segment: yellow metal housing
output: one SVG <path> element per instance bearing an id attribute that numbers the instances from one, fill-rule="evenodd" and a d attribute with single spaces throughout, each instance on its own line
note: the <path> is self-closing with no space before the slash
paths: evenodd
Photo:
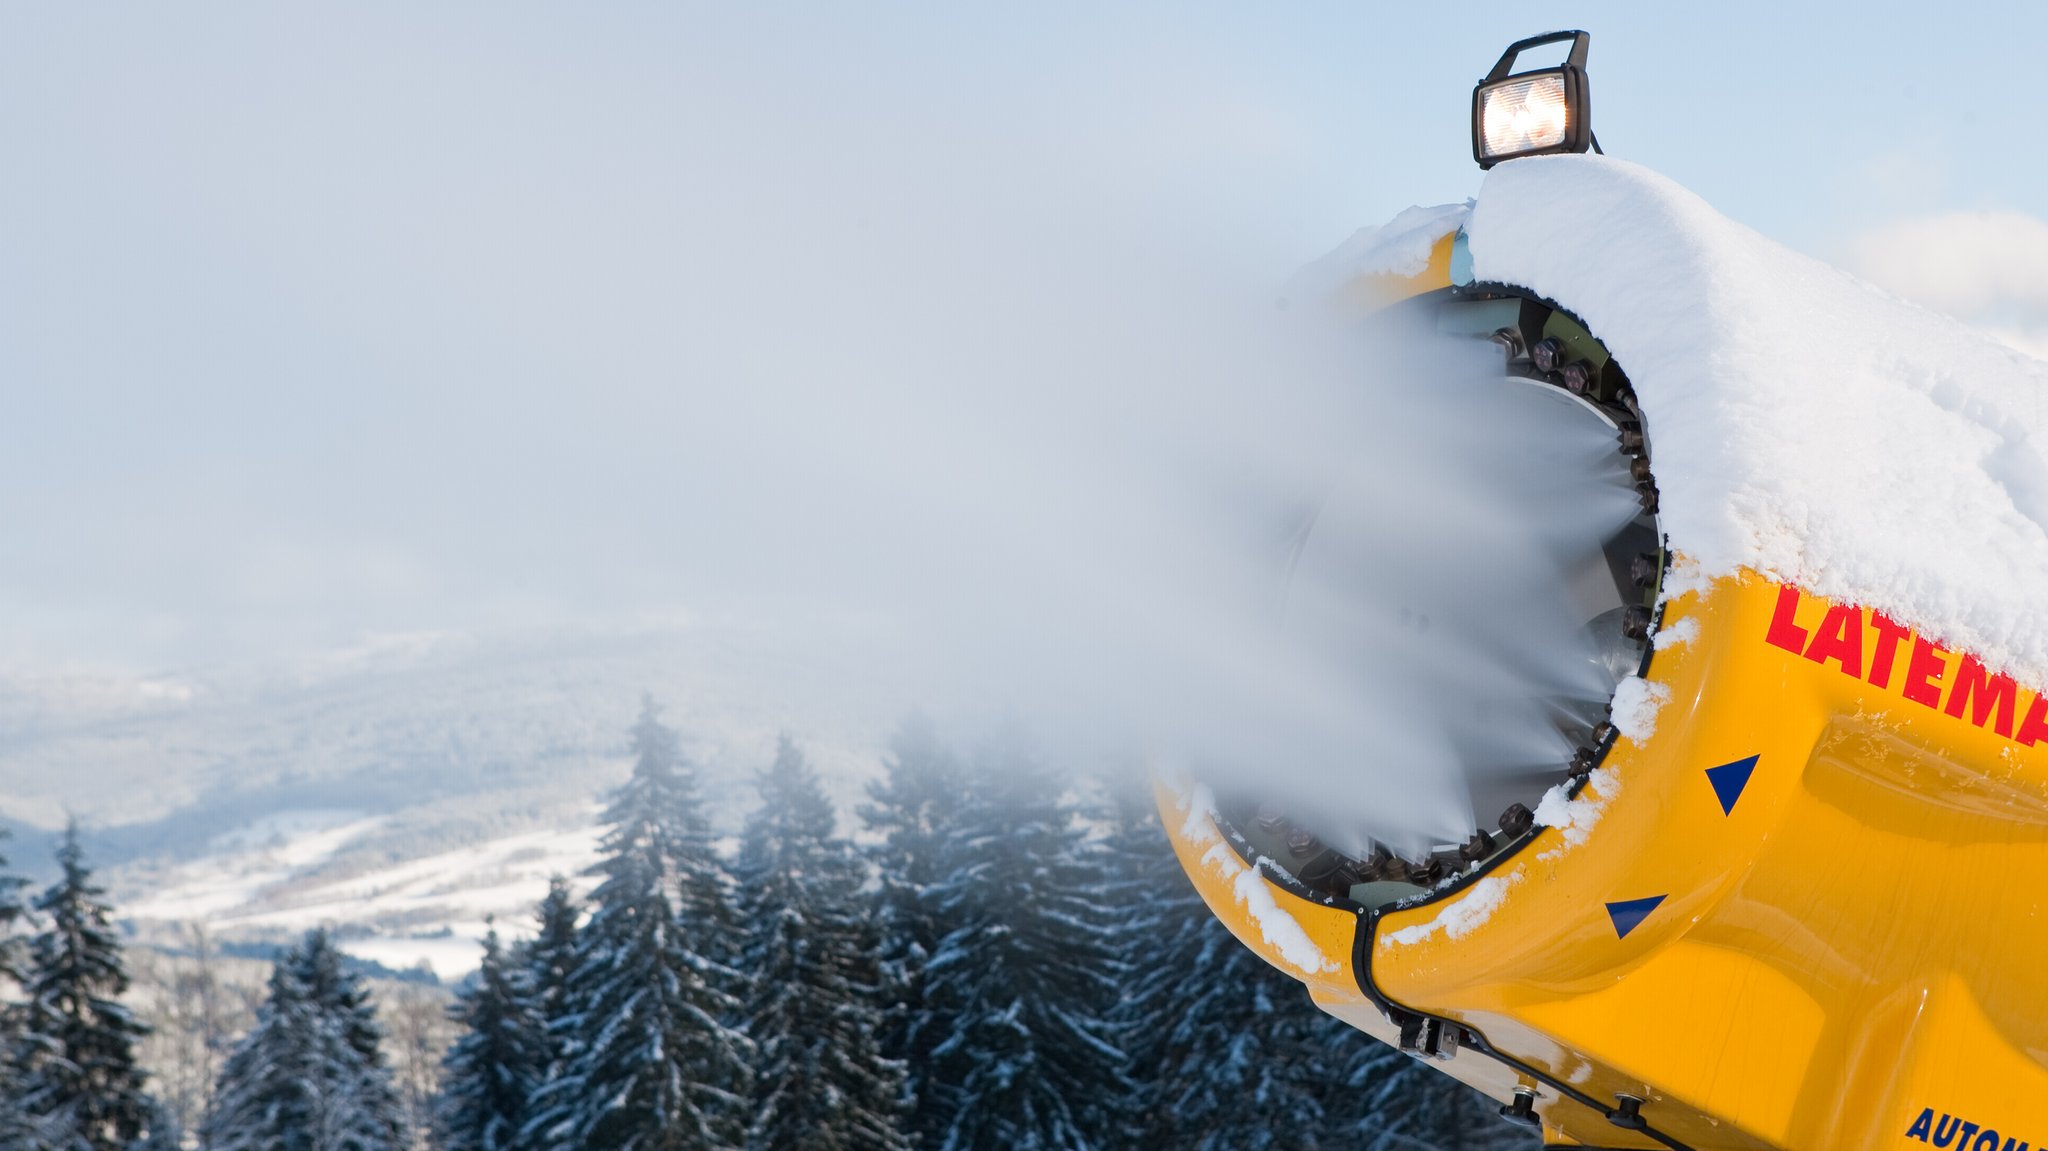
<path id="1" fill-rule="evenodd" d="M 1370 909 L 1306 892 L 1277 870 L 1252 864 L 1194 792 L 1162 786 L 1160 805 L 1182 863 L 1213 910 L 1247 945 L 1305 985 L 1322 1008 L 1391 1043 L 1400 1018 L 1429 1018 L 1465 1040 L 1440 1068 L 1506 1103 L 1518 1087 L 1534 1092 L 1547 1142 L 1612 1147 L 1847 1149 L 1918 1146 L 1977 1151 L 2048 1147 L 2048 697 L 1883 619 L 1744 571 L 1669 595 L 1646 677 L 1651 701 L 1570 805 L 1546 804 L 1540 830 L 1516 852 L 1412 905 Z M 1380 300 L 1441 286 L 1437 264 L 1401 291 L 1370 285 Z M 1624 1098 L 1639 1100 L 1645 1131 L 1614 1124 L 1630 1122 Z"/>

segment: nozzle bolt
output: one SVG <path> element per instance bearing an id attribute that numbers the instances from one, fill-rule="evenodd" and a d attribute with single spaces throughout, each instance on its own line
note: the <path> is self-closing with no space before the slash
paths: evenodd
<path id="1" fill-rule="evenodd" d="M 1506 360 L 1512 361 L 1522 357 L 1526 353 L 1525 343 L 1518 329 L 1511 327 L 1505 327 L 1496 331 L 1491 338 L 1493 342 L 1502 348 Z"/>
<path id="2" fill-rule="evenodd" d="M 1655 553 L 1641 553 L 1632 558 L 1630 571 L 1633 584 L 1638 587 L 1647 588 L 1654 586 L 1661 574 L 1662 568 L 1661 558 Z"/>
<path id="3" fill-rule="evenodd" d="M 1597 754 L 1593 748 L 1581 747 L 1575 753 L 1573 758 L 1568 767 L 1568 774 L 1575 778 L 1588 776 L 1595 766 L 1597 758 Z"/>
<path id="4" fill-rule="evenodd" d="M 1630 461 L 1630 474 L 1632 479 L 1638 486 L 1653 483 L 1653 476 L 1649 460 L 1646 456 L 1637 455 Z"/>
<path id="5" fill-rule="evenodd" d="M 1332 869 L 1325 881 L 1325 887 L 1333 894 L 1345 894 L 1352 887 L 1367 881 L 1369 877 L 1357 861 L 1349 861 L 1340 863 Z"/>
<path id="6" fill-rule="evenodd" d="M 1498 825 L 1503 834 L 1511 838 L 1518 838 L 1529 831 L 1534 825 L 1535 819 L 1529 808 L 1519 802 L 1509 806 L 1499 818 Z"/>
<path id="7" fill-rule="evenodd" d="M 1631 640 L 1639 643 L 1648 642 L 1652 619 L 1652 614 L 1650 609 L 1641 605 L 1631 605 L 1624 613 L 1621 625 L 1622 635 Z"/>
<path id="8" fill-rule="evenodd" d="M 1433 857 L 1428 857 L 1421 861 L 1409 863 L 1407 869 L 1410 882 L 1425 887 L 1433 886 L 1444 877 L 1445 867 L 1441 861 Z"/>
<path id="9" fill-rule="evenodd" d="M 1623 420 L 1618 425 L 1618 440 L 1623 451 L 1633 455 L 1643 451 L 1646 441 L 1639 422 L 1632 420 Z"/>
<path id="10" fill-rule="evenodd" d="M 1484 830 L 1475 830 L 1473 836 L 1459 848 L 1459 857 L 1469 863 L 1476 863 L 1490 856 L 1497 847 L 1494 838 Z"/>
<path id="11" fill-rule="evenodd" d="M 1287 828 L 1289 821 L 1280 809 L 1270 804 L 1261 804 L 1254 817 L 1254 822 L 1259 829 L 1271 834 L 1279 834 Z"/>
<path id="12" fill-rule="evenodd" d="M 1659 493 L 1654 483 L 1645 481 L 1635 484 L 1640 504 L 1644 512 L 1648 514 L 1655 514 L 1659 507 Z"/>
<path id="13" fill-rule="evenodd" d="M 1314 833 L 1304 828 L 1296 827 L 1288 831 L 1285 840 L 1287 848 L 1291 855 L 1298 859 L 1310 856 L 1318 850 L 1318 842 Z"/>
<path id="14" fill-rule="evenodd" d="M 1596 378 L 1591 366 L 1583 361 L 1567 364 L 1562 370 L 1563 385 L 1575 395 L 1587 395 L 1593 390 Z"/>
<path id="15" fill-rule="evenodd" d="M 1617 729 L 1611 721 L 1602 721 L 1593 728 L 1591 734 L 1593 745 L 1597 747 L 1605 744 L 1615 736 Z"/>
<path id="16" fill-rule="evenodd" d="M 1546 374 L 1557 371 L 1563 355 L 1563 345 L 1555 338 L 1547 337 L 1536 342 L 1530 349 L 1530 357 L 1536 369 Z"/>

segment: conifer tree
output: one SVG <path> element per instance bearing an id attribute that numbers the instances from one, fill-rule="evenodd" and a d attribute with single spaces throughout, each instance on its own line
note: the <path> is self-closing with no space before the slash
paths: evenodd
<path id="1" fill-rule="evenodd" d="M 528 1145 L 582 1151 L 706 1151 L 742 1146 L 746 1122 L 751 1044 L 727 1021 L 738 1008 L 737 974 L 715 957 L 731 948 L 730 882 L 696 798 L 694 773 L 680 757 L 676 735 L 660 723 L 650 700 L 633 730 L 636 761 L 631 778 L 613 795 L 589 921 L 580 933 L 558 1034 L 564 1045 L 563 1067 L 540 1093 L 522 1138 Z"/>
<path id="2" fill-rule="evenodd" d="M 20 1147 L 38 1151 L 75 1141 L 75 1135 L 59 1119 L 33 1116 L 21 1106 L 25 1089 L 19 1067 L 25 1014 L 14 995 L 26 981 L 28 970 L 28 939 L 21 931 L 30 924 L 30 912 L 21 894 L 29 880 L 9 872 L 7 858 L 0 854 L 0 1148 Z M 11 834 L 0 828 L 0 842 Z"/>
<path id="3" fill-rule="evenodd" d="M 21 931 L 29 924 L 29 911 L 21 893 L 28 885 L 28 879 L 8 871 L 9 862 L 5 854 L 0 854 L 0 988 L 9 983 L 19 986 L 26 978 L 27 942 Z M 9 831 L 0 827 L 0 845 L 12 835 Z M 0 1035 L 11 1034 L 11 1029 L 0 1028 Z M 6 1023 L 5 1017 L 0 1015 L 0 1023 Z"/>
<path id="4" fill-rule="evenodd" d="M 1421 1060 L 1354 1035 L 1345 1099 L 1332 1107 L 1338 1146 L 1360 1148 L 1364 1151 L 1410 1151 L 1419 1147 L 1439 1151 L 1536 1151 L 1541 1142 L 1536 1133 L 1501 1120 L 1498 1104 Z"/>
<path id="5" fill-rule="evenodd" d="M 22 1045 L 22 1103 L 32 1115 L 67 1115 L 87 1145 L 99 1151 L 113 1151 L 139 1139 L 148 1131 L 154 1106 L 144 1089 L 144 1074 L 135 1060 L 135 1045 L 149 1030 L 118 1000 L 128 991 L 129 979 L 102 888 L 93 884 L 74 823 L 67 828 L 57 853 L 61 877 L 34 902 L 46 926 L 30 941 Z"/>
<path id="6" fill-rule="evenodd" d="M 549 1059 L 542 1022 L 535 1004 L 528 970 L 504 952 L 494 929 L 487 932 L 482 960 L 474 982 L 460 994 L 449 1015 L 466 1029 L 444 1057 L 439 1126 L 442 1151 L 509 1151 L 525 1121 L 530 1100 L 544 1081 Z"/>
<path id="7" fill-rule="evenodd" d="M 12 1151 L 80 1151 L 88 1145 L 80 1134 L 69 1109 L 47 1114 L 33 1114 L 24 1105 L 25 1091 L 22 1074 L 11 1058 L 0 1058 L 0 1147 Z"/>
<path id="8" fill-rule="evenodd" d="M 850 844 L 835 835 L 835 812 L 814 771 L 791 740 L 782 738 L 774 762 L 757 780 L 761 803 L 745 831 L 739 866 L 750 933 L 743 964 L 753 981 L 744 1020 L 756 1048 L 756 1083 L 748 1141 L 753 1151 L 907 1151 L 912 1145 L 904 1129 L 903 1066 L 882 1056 L 878 1032 L 883 1018 L 878 934 L 861 892 L 866 868 Z"/>
<path id="9" fill-rule="evenodd" d="M 1313 1151 L 1320 1146 L 1349 1149 L 1350 1141 L 1324 1142 L 1326 1101 L 1346 1089 L 1341 1062 L 1333 1072 L 1332 1055 L 1368 1041 L 1318 1011 L 1299 984 L 1272 969 L 1232 936 L 1211 914 L 1186 878 L 1143 790 L 1129 786 L 1113 792 L 1116 806 L 1105 848 L 1112 883 L 1126 973 L 1125 993 L 1114 1014 L 1119 1041 L 1129 1050 L 1134 1091 L 1128 1147 L 1170 1147 L 1198 1151 Z"/>
<path id="10" fill-rule="evenodd" d="M 965 777 L 957 757 L 941 743 L 932 725 L 922 717 L 912 717 L 900 725 L 891 742 L 884 778 L 869 785 L 870 803 L 861 808 L 862 819 L 881 840 L 873 854 L 879 881 L 877 900 L 883 978 L 888 1006 L 881 1033 L 882 1054 L 907 1067 L 905 1090 L 911 1105 L 911 1129 L 925 1146 L 936 1146 L 948 1117 L 934 1094 L 925 1090 L 925 1077 L 932 1065 L 931 1054 L 944 1035 L 924 1001 L 924 969 L 944 933 L 934 906 L 936 886 L 951 871 L 947 853 L 965 791 Z"/>
<path id="11" fill-rule="evenodd" d="M 946 853 L 953 866 L 932 890 L 932 909 L 948 929 L 925 968 L 925 1000 L 935 1022 L 944 1025 L 925 1084 L 945 1119 L 936 1151 L 1007 1147 L 1049 1151 L 1082 1151 L 1114 1140 L 1118 1109 L 1131 1094 L 1108 1015 L 1118 997 L 1116 943 L 1094 889 L 1100 879 L 1058 778 L 1029 756 L 998 749 L 975 772 L 974 785 L 955 816 Z"/>
<path id="12" fill-rule="evenodd" d="M 737 943 L 733 909 L 731 876 L 716 850 L 710 821 L 701 804 L 695 768 L 683 757 L 677 732 L 660 722 L 660 710 L 651 697 L 643 697 L 642 711 L 631 732 L 636 767 L 626 783 L 614 795 L 604 818 L 615 836 L 640 844 L 656 872 L 659 892 L 670 901 L 689 944 L 701 954 L 715 956 L 731 955 Z"/>
<path id="13" fill-rule="evenodd" d="M 1173 957 L 1142 976 L 1138 997 L 1161 1000 L 1166 1024 L 1146 1051 L 1147 1078 L 1155 1088 L 1144 1145 L 1171 1145 L 1197 1151 L 1250 1151 L 1355 1147 L 1352 1138 L 1327 1138 L 1334 1123 L 1329 1111 L 1349 1089 L 1344 1052 L 1377 1044 L 1317 1010 L 1302 985 L 1276 971 L 1229 933 L 1204 907 L 1195 906 L 1164 951 Z M 1174 1019 L 1169 1005 L 1178 1002 L 1180 1015 Z"/>
<path id="14" fill-rule="evenodd" d="M 567 1012 L 569 980 L 575 965 L 580 908 L 566 879 L 557 875 L 550 880 L 549 888 L 536 913 L 537 934 L 518 949 L 517 955 L 530 998 L 530 1006 L 540 1027 L 545 1055 L 543 1081 L 557 1072 L 562 1056 L 560 1021 Z"/>
<path id="15" fill-rule="evenodd" d="M 273 965 L 267 1000 L 259 1010 L 256 1025 L 227 1060 L 200 1135 L 207 1151 L 397 1151 L 406 1146 L 396 1093 L 378 1047 L 381 1031 L 374 1021 L 374 1008 L 358 977 L 342 968 L 339 955 L 324 932 L 315 930 Z"/>
<path id="16" fill-rule="evenodd" d="M 128 1151 L 183 1151 L 185 1143 L 185 1132 L 177 1114 L 159 1101 L 153 1110 L 147 1134 L 139 1142 L 129 1145 Z"/>
<path id="17" fill-rule="evenodd" d="M 341 952 L 324 928 L 309 930 L 298 947 L 287 952 L 279 961 L 287 965 L 300 993 L 325 1016 L 337 1022 L 344 1041 L 369 1064 L 382 1068 L 386 1062 L 382 1048 L 384 1031 L 376 1016 L 376 1007 L 360 975 L 347 969 Z"/>
<path id="18" fill-rule="evenodd" d="M 320 1018 L 333 1021 L 343 1042 L 359 1057 L 366 1070 L 358 1096 L 360 1106 L 385 1125 L 394 1145 L 404 1145 L 408 1140 L 402 1105 L 383 1048 L 385 1034 L 369 991 L 359 974 L 344 967 L 344 957 L 323 928 L 309 931 L 298 948 L 286 956 L 298 988 Z"/>

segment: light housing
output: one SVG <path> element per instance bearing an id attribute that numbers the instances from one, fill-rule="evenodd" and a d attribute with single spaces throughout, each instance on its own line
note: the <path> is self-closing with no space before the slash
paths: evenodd
<path id="1" fill-rule="evenodd" d="M 1474 158 L 1484 170 L 1502 161 L 1530 155 L 1586 152 L 1593 145 L 1589 91 L 1585 70 L 1590 35 L 1583 31 L 1573 30 L 1548 33 L 1513 43 L 1474 90 L 1472 108 L 1472 141 Z M 1555 67 L 1516 73 L 1511 71 L 1519 54 L 1532 48 L 1567 41 L 1572 45 L 1565 63 Z"/>

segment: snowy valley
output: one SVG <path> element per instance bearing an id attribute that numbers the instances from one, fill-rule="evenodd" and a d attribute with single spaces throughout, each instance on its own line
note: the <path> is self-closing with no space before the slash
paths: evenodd
<path id="1" fill-rule="evenodd" d="M 701 772 L 718 823 L 733 830 L 753 801 L 750 784 L 785 730 L 800 739 L 846 811 L 875 772 L 892 715 L 878 703 L 873 717 L 817 706 L 803 676 L 828 673 L 737 630 L 698 626 L 639 633 L 482 642 L 454 636 L 416 637 L 307 661 L 287 672 L 165 676 L 137 681 L 81 677 L 16 680 L 0 698 L 0 814 L 14 831 L 4 850 L 20 870 L 42 877 L 66 815 L 77 816 L 126 926 L 138 942 L 176 948 L 184 930 L 201 926 L 223 947 L 260 955 L 317 925 L 331 928 L 347 954 L 398 971 L 424 966 L 445 981 L 474 970 L 487 916 L 519 934 L 552 875 L 579 877 L 593 860 L 600 800 L 629 767 L 626 732 L 645 692 L 664 704 Z"/>

